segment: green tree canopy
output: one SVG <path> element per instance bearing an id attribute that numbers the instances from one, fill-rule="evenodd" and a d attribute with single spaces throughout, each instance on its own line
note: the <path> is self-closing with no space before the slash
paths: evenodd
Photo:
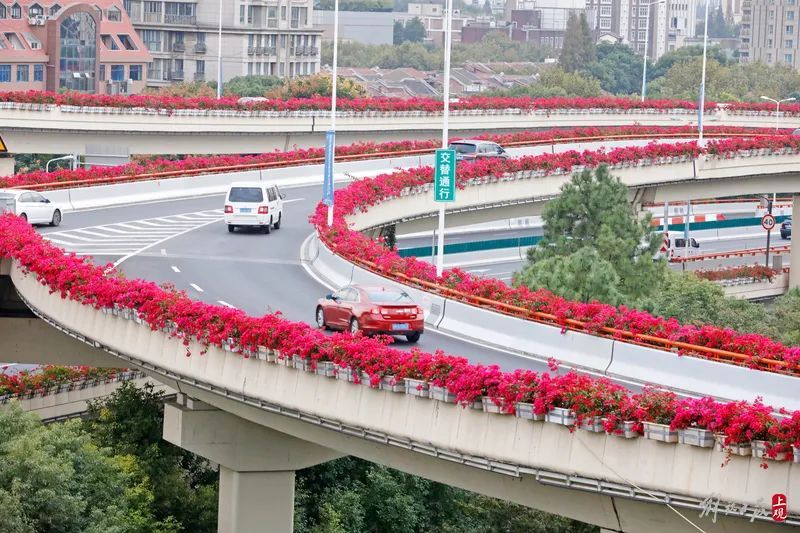
<path id="1" fill-rule="evenodd" d="M 371 12 L 392 12 L 395 3 L 391 0 L 340 0 L 338 8 L 342 11 Z M 335 4 L 334 0 L 318 0 L 315 4 L 315 9 L 326 10 L 333 10 Z"/>
<path id="2" fill-rule="evenodd" d="M 248 76 L 241 76 L 235 77 L 228 81 L 224 86 L 224 95 L 244 97 L 264 97 L 268 91 L 283 84 L 283 80 L 276 76 L 250 75 Z"/>
<path id="3" fill-rule="evenodd" d="M 603 90 L 616 95 L 628 95 L 640 93 L 642 70 L 643 65 L 641 56 L 637 54 L 627 45 L 619 43 L 600 43 L 597 47 L 596 60 L 582 67 L 579 71 L 586 76 L 596 78 Z"/>
<path id="4" fill-rule="evenodd" d="M 593 171 L 588 169 L 576 174 L 562 188 L 559 196 L 547 204 L 544 210 L 544 235 L 538 246 L 529 250 L 528 263 L 515 278 L 515 283 L 535 288 L 544 287 L 558 294 L 584 301 L 599 300 L 611 304 L 629 302 L 651 294 L 664 275 L 665 262 L 653 259 L 660 245 L 660 236 L 651 232 L 649 226 L 650 218 L 649 214 L 640 219 L 629 202 L 627 187 L 611 174 L 605 165 Z"/>
<path id="5" fill-rule="evenodd" d="M 559 59 L 559 63 L 564 70 L 568 72 L 573 72 L 582 68 L 594 61 L 596 56 L 595 45 L 588 24 L 585 13 L 581 13 L 578 17 L 574 13 L 570 13 L 568 20 L 561 53 Z"/>

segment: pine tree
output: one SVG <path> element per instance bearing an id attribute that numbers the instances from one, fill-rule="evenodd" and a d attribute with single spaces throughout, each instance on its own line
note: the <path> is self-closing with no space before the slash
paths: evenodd
<path id="1" fill-rule="evenodd" d="M 596 56 L 595 44 L 585 14 L 581 13 L 579 17 L 572 12 L 568 19 L 562 50 L 559 58 L 559 62 L 562 68 L 568 72 L 573 72 L 584 67 L 593 61 Z"/>

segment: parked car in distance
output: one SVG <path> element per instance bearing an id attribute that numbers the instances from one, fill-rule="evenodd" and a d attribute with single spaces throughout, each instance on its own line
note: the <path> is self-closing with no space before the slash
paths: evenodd
<path id="1" fill-rule="evenodd" d="M 416 304 L 407 293 L 392 287 L 349 285 L 319 300 L 315 312 L 318 328 L 347 330 L 353 333 L 361 331 L 365 334 L 403 335 L 411 343 L 417 342 L 424 331 L 424 310 Z"/>
<path id="2" fill-rule="evenodd" d="M 52 226 L 59 226 L 63 219 L 63 208 L 40 193 L 34 191 L 18 189 L 0 189 L 0 212 L 6 211 L 18 215 L 32 224 L 48 224 Z"/>
<path id="3" fill-rule="evenodd" d="M 781 238 L 785 240 L 791 238 L 792 230 L 792 218 L 788 218 L 783 221 L 780 228 L 780 232 Z"/>
<path id="4" fill-rule="evenodd" d="M 238 228 L 253 228 L 260 229 L 265 233 L 269 234 L 272 228 L 280 229 L 282 221 L 282 201 L 285 197 L 274 184 L 263 182 L 235 182 L 230 185 L 226 194 L 224 210 L 224 219 L 229 232 L 233 232 Z"/>
<path id="5" fill-rule="evenodd" d="M 507 152 L 498 144 L 490 141 L 478 140 L 460 140 L 450 143 L 449 148 L 456 151 L 456 161 L 472 161 L 480 159 L 492 158 L 503 159 L 509 158 Z"/>

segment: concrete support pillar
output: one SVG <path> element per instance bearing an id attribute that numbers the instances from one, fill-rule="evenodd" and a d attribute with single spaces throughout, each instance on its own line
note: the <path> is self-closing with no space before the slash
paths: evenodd
<path id="1" fill-rule="evenodd" d="M 220 486 L 218 528 L 219 533 L 291 532 L 293 527 L 294 507 L 293 509 L 295 471 L 340 457 L 340 453 L 290 436 L 256 424 L 179 393 L 177 400 L 165 405 L 163 436 L 165 440 L 208 459 L 220 465 Z"/>
<path id="2" fill-rule="evenodd" d="M 293 527 L 294 510 L 293 505 L 294 499 L 295 471 L 259 472 L 243 472 L 232 470 L 224 466 L 220 466 L 219 491 L 218 532 L 258 532 L 262 531 L 291 532 Z"/>
<path id="3" fill-rule="evenodd" d="M 789 289 L 800 287 L 800 244 L 796 248 L 793 244 L 794 238 L 794 234 L 792 234 L 792 239 L 790 257 Z M 792 221 L 800 220 L 800 194 L 793 194 Z"/>
<path id="4" fill-rule="evenodd" d="M 15 159 L 13 155 L 8 155 L 0 158 L 0 176 L 10 176 L 15 174 Z"/>

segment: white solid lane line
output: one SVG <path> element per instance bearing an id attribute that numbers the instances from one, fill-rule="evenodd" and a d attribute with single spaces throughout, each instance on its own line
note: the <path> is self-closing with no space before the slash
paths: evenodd
<path id="1" fill-rule="evenodd" d="M 175 273 L 179 273 L 181 272 L 179 268 L 175 266 L 171 266 L 171 268 Z"/>
<path id="2" fill-rule="evenodd" d="M 197 285 L 193 283 L 190 283 L 190 286 L 195 290 L 201 293 L 205 291 L 200 287 Z"/>
<path id="3" fill-rule="evenodd" d="M 233 308 L 231 309 L 236 309 L 236 307 L 224 301 L 220 300 L 218 300 L 218 303 L 226 307 Z"/>

